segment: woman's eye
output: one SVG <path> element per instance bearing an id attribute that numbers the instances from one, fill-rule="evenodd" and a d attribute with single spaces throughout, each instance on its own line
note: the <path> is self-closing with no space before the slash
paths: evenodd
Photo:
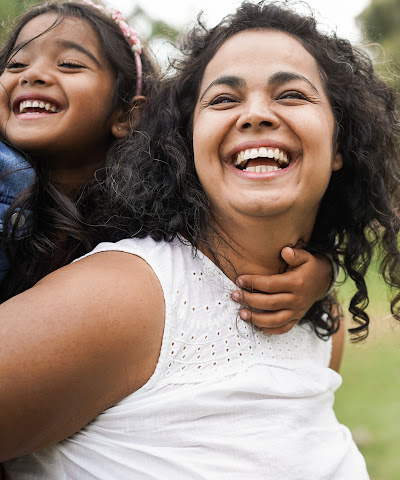
<path id="1" fill-rule="evenodd" d="M 237 102 L 237 99 L 231 96 L 221 95 L 210 101 L 210 105 L 228 104 L 232 103 Z"/>
<path id="2" fill-rule="evenodd" d="M 14 61 L 10 61 L 7 65 L 6 67 L 8 70 L 24 68 L 27 65 L 20 62 Z"/>
<path id="3" fill-rule="evenodd" d="M 288 91 L 279 95 L 278 99 L 297 99 L 309 101 L 308 97 L 302 93 L 297 91 Z"/>

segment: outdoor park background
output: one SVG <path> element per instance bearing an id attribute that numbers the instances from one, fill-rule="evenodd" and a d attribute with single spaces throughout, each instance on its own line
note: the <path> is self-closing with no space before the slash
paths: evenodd
<path id="1" fill-rule="evenodd" d="M 339 420 L 350 428 L 357 443 L 367 462 L 371 480 L 400 480 L 400 456 L 399 452 L 400 430 L 400 322 L 396 322 L 390 315 L 386 288 L 379 279 L 375 263 L 368 277 L 368 284 L 370 295 L 370 305 L 367 310 L 371 319 L 370 335 L 366 341 L 354 345 L 347 339 L 341 370 L 343 385 L 336 394 L 335 410 Z M 327 29 L 337 29 L 338 35 L 345 37 L 367 49 L 374 59 L 378 71 L 400 91 L 400 0 L 337 0 L 333 2 L 326 0 L 308 0 Z M 165 68 L 168 56 L 172 57 L 178 53 L 172 46 L 179 32 L 192 24 L 198 12 L 203 9 L 209 24 L 214 24 L 240 4 L 240 0 L 156 0 L 110 0 L 109 4 L 121 9 L 126 16 L 131 17 L 142 37 L 147 39 L 153 51 Z M 0 0 L 1 36 L 7 35 L 9 21 L 28 6 L 39 2 L 28 0 Z M 351 298 L 352 282 L 347 282 L 339 288 L 339 297 L 345 311 Z"/>

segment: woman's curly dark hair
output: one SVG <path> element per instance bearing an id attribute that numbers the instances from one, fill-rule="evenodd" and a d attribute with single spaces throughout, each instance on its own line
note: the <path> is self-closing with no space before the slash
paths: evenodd
<path id="1" fill-rule="evenodd" d="M 381 272 L 385 281 L 396 290 L 391 306 L 392 314 L 399 320 L 400 283 L 398 237 L 400 223 L 398 209 L 400 179 L 398 149 L 399 122 L 396 112 L 396 96 L 392 89 L 375 75 L 371 59 L 368 55 L 334 34 L 321 33 L 312 14 L 304 16 L 291 9 L 289 2 L 253 3 L 245 1 L 233 15 L 228 16 L 212 29 L 207 29 L 201 22 L 189 33 L 183 46 L 183 58 L 174 65 L 175 73 L 166 77 L 157 98 L 153 99 L 141 126 L 141 132 L 132 137 L 109 168 L 107 196 L 119 222 L 119 227 L 130 235 L 139 236 L 151 235 L 155 239 L 171 240 L 180 232 L 189 238 L 194 247 L 205 243 L 210 246 L 209 206 L 194 169 L 192 142 L 192 118 L 205 68 L 223 43 L 231 36 L 248 29 L 272 29 L 285 32 L 295 37 L 316 60 L 330 101 L 336 124 L 337 140 L 344 164 L 342 169 L 333 173 L 320 207 L 312 237 L 307 247 L 311 252 L 328 253 L 340 259 L 347 274 L 354 280 L 357 290 L 351 301 L 349 309 L 358 325 L 350 330 L 357 339 L 367 336 L 369 319 L 365 309 L 369 303 L 365 278 L 375 247 L 379 245 Z M 330 312 L 329 300 L 317 302 L 306 315 L 320 335 L 330 335 L 337 330 L 337 322 L 333 315 L 322 315 L 324 311 Z"/>
<path id="2" fill-rule="evenodd" d="M 4 221 L 4 231 L 2 237 L 10 262 L 10 268 L 0 288 L 0 301 L 4 301 L 32 286 L 45 275 L 93 249 L 101 241 L 107 239 L 107 225 L 98 225 L 96 221 L 102 200 L 98 197 L 99 191 L 84 184 L 74 193 L 72 198 L 61 192 L 50 182 L 47 170 L 40 158 L 26 157 L 35 170 L 35 182 L 20 194 L 8 211 Z M 117 105 L 122 105 L 129 121 L 134 122 L 136 107 L 133 102 L 137 87 L 137 72 L 134 54 L 120 27 L 110 18 L 94 7 L 76 2 L 64 2 L 54 1 L 36 5 L 23 14 L 0 52 L 0 75 L 4 70 L 12 55 L 18 35 L 27 23 L 42 14 L 55 14 L 56 18 L 49 30 L 57 26 L 65 18 L 75 18 L 86 21 L 93 29 L 99 40 L 102 52 L 115 75 L 114 94 L 110 115 Z M 141 95 L 148 96 L 155 86 L 156 75 L 154 65 L 147 53 L 142 51 L 141 58 L 143 74 Z M 10 220 L 14 213 L 20 216 L 31 210 L 29 221 L 32 228 L 27 237 L 17 239 L 16 230 L 20 220 L 14 221 L 12 226 Z M 112 156 L 121 141 L 113 138 L 108 155 Z M 96 173 L 101 177 L 105 172 Z M 95 178 L 90 177 L 88 183 Z"/>

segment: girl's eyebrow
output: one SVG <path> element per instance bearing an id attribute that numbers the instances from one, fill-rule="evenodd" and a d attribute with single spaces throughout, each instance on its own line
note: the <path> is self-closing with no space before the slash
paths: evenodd
<path id="1" fill-rule="evenodd" d="M 69 40 L 59 40 L 58 39 L 57 44 L 67 49 L 75 49 L 86 55 L 90 58 L 96 63 L 98 67 L 101 67 L 101 64 L 97 59 L 90 51 L 86 49 L 81 45 Z"/>
<path id="2" fill-rule="evenodd" d="M 69 40 L 57 40 L 56 44 L 66 49 L 75 49 L 89 57 L 93 61 L 95 62 L 98 67 L 101 67 L 102 65 L 92 53 L 81 45 Z M 10 58 L 11 57 L 30 43 L 31 42 L 22 41 L 15 45 L 10 54 Z"/>
<path id="3" fill-rule="evenodd" d="M 319 93 L 317 89 L 312 82 L 302 75 L 292 72 L 284 71 L 280 71 L 275 73 L 268 78 L 268 84 L 272 86 L 280 85 L 288 82 L 294 80 L 301 80 L 307 82 L 312 88 L 316 93 Z M 201 95 L 198 101 L 201 101 L 204 96 L 210 88 L 216 85 L 226 85 L 231 87 L 235 87 L 244 86 L 246 83 L 243 78 L 231 75 L 219 77 L 211 82 Z"/>

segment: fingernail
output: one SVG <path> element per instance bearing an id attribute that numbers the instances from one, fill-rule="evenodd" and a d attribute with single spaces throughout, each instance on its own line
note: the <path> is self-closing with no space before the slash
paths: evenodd
<path id="1" fill-rule="evenodd" d="M 243 281 L 239 276 L 236 281 L 236 284 L 241 287 L 242 287 L 244 282 Z"/>
<path id="2" fill-rule="evenodd" d="M 243 320 L 247 320 L 249 316 L 248 312 L 245 310 L 241 310 L 240 313 L 240 318 Z"/>
<path id="3" fill-rule="evenodd" d="M 236 291 L 232 293 L 232 298 L 234 301 L 238 301 L 240 297 L 238 292 Z"/>

